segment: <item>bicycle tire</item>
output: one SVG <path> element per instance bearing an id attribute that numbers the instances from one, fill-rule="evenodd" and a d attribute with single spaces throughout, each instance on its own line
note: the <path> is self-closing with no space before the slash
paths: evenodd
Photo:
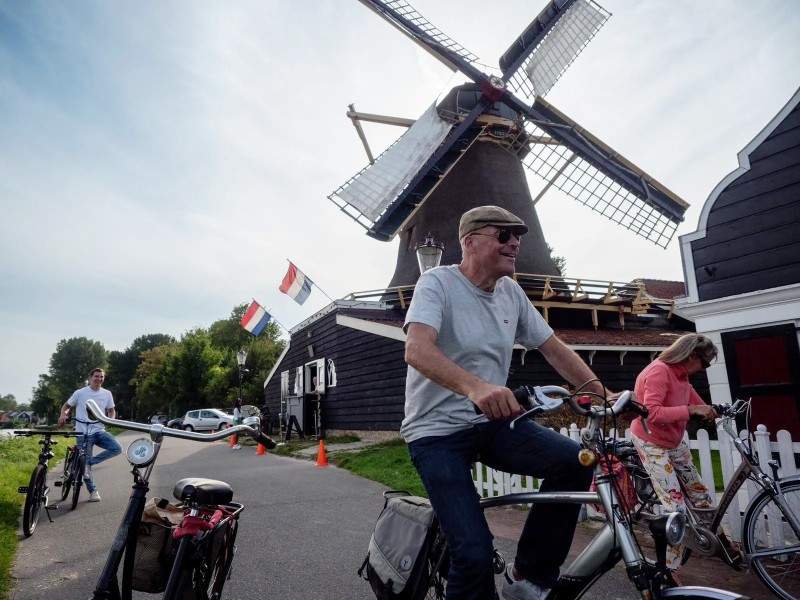
<path id="1" fill-rule="evenodd" d="M 75 461 L 75 467 L 74 474 L 75 478 L 73 484 L 74 485 L 72 493 L 71 510 L 73 510 L 77 507 L 82 485 L 83 487 L 83 479 L 85 467 L 85 457 L 78 455 Z"/>
<path id="2" fill-rule="evenodd" d="M 211 572 L 209 576 L 211 593 L 207 596 L 209 600 L 220 600 L 225 583 L 230 578 L 230 573 L 236 550 L 235 542 L 238 531 L 238 519 L 233 519 L 231 524 L 226 532 L 222 547 L 211 568 Z"/>
<path id="3" fill-rule="evenodd" d="M 46 498 L 44 491 L 46 484 L 46 473 L 47 469 L 44 465 L 38 464 L 32 472 L 25 500 L 23 512 L 23 532 L 26 537 L 30 537 L 33 533 L 38 522 L 43 503 Z"/>
<path id="4" fill-rule="evenodd" d="M 743 539 L 745 551 L 749 556 L 769 548 L 772 534 L 771 528 L 777 522 L 781 530 L 778 537 L 782 540 L 786 539 L 789 545 L 796 547 L 791 551 L 777 556 L 761 558 L 757 556 L 751 556 L 751 566 L 764 585 L 780 598 L 787 600 L 793 600 L 800 597 L 800 538 L 788 525 L 772 495 L 768 490 L 762 490 L 749 505 L 743 524 Z M 792 507 L 800 508 L 800 480 L 779 483 L 786 502 Z"/>
<path id="5" fill-rule="evenodd" d="M 71 447 L 67 452 L 67 456 L 65 457 L 61 491 L 61 500 L 66 501 L 68 497 L 74 481 L 74 472 L 75 452 Z"/>

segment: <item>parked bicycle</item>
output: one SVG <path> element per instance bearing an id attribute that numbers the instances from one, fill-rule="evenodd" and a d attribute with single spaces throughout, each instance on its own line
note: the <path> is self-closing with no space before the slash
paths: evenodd
<path id="1" fill-rule="evenodd" d="M 692 552 L 705 556 L 718 556 L 732 568 L 740 570 L 749 566 L 766 586 L 778 597 L 787 600 L 800 599 L 800 475 L 782 479 L 778 477 L 778 463 L 770 457 L 759 457 L 752 436 L 742 440 L 736 430 L 736 418 L 742 414 L 745 418 L 747 431 L 750 431 L 750 401 L 737 400 L 731 405 L 715 405 L 723 431 L 730 437 L 741 458 L 741 462 L 722 494 L 716 507 L 712 509 L 698 509 L 687 503 L 687 547 L 683 562 L 688 560 Z M 741 550 L 729 540 L 722 529 L 723 518 L 740 489 L 749 480 L 759 489 L 744 511 L 740 537 L 743 543 Z M 639 513 L 652 513 L 652 508 L 660 503 L 643 478 L 647 476 L 634 450 L 624 463 L 633 476 L 640 503 Z M 765 463 L 769 465 L 772 474 L 765 473 L 760 466 Z"/>
<path id="2" fill-rule="evenodd" d="M 624 392 L 610 407 L 603 398 L 603 406 L 594 406 L 578 399 L 587 392 L 570 393 L 567 389 L 555 386 L 527 386 L 514 391 L 519 402 L 532 408 L 510 422 L 511 429 L 520 420 L 556 410 L 567 404 L 576 414 L 587 417 L 588 423 L 581 435 L 581 450 L 578 457 L 582 464 L 595 467 L 597 492 L 537 492 L 515 493 L 479 500 L 482 508 L 524 504 L 561 503 L 601 504 L 607 521 L 583 551 L 562 572 L 555 586 L 549 593 L 548 600 L 571 600 L 582 597 L 601 576 L 622 560 L 628 577 L 644 600 L 683 599 L 747 600 L 745 596 L 713 588 L 696 586 L 674 587 L 666 569 L 645 557 L 638 543 L 630 515 L 620 501 L 616 478 L 611 468 L 606 474 L 600 464 L 613 449 L 607 446 L 603 431 L 606 420 L 613 420 L 624 411 L 631 411 L 641 415 L 646 423 L 647 409 L 632 400 L 631 392 Z M 420 574 L 413 577 L 416 588 L 409 594 L 409 598 L 427 598 L 441 600 L 444 596 L 448 566 L 448 553 L 446 539 L 434 516 L 429 526 L 425 524 L 427 550 Z M 654 520 L 669 542 L 675 545 L 681 543 L 687 519 L 681 512 L 661 516 Z M 388 557 L 396 553 L 397 548 L 380 547 L 379 533 L 380 517 L 364 566 L 369 574 L 374 565 L 373 549 L 380 548 L 378 553 Z M 494 566 L 497 575 L 505 571 L 505 561 L 496 550 Z M 406 514 L 419 513 L 416 506 Z M 397 492 L 386 492 L 390 496 Z"/>
<path id="3" fill-rule="evenodd" d="M 15 430 L 14 435 L 23 437 L 42 436 L 38 443 L 42 446 L 38 458 L 38 463 L 33 469 L 28 486 L 20 486 L 17 491 L 26 495 L 23 511 L 23 532 L 26 537 L 30 537 L 34 532 L 38 523 L 41 510 L 44 509 L 49 521 L 53 522 L 49 511 L 58 509 L 58 505 L 49 503 L 49 487 L 47 483 L 48 461 L 54 457 L 53 446 L 58 445 L 57 441 L 52 439 L 53 436 L 62 436 L 67 437 L 76 435 L 75 433 L 54 430 L 38 429 L 30 430 Z"/>
<path id="4" fill-rule="evenodd" d="M 63 474 L 61 480 L 55 483 L 56 487 L 61 486 L 61 498 L 64 502 L 72 491 L 71 506 L 71 510 L 75 509 L 78 503 L 86 471 L 86 462 L 90 452 L 89 443 L 89 436 L 74 431 L 73 435 L 81 439 L 74 445 L 68 447 L 66 456 L 64 461 Z M 88 427 L 91 423 L 96 425 L 97 421 L 86 421 L 78 419 L 73 419 L 73 421 L 83 423 Z"/>
<path id="5" fill-rule="evenodd" d="M 233 489 L 225 482 L 200 478 L 185 478 L 176 483 L 173 494 L 182 504 L 183 515 L 180 525 L 173 529 L 162 528 L 153 533 L 153 528 L 142 520 L 150 478 L 164 438 L 173 437 L 204 442 L 220 440 L 235 434 L 247 434 L 268 448 L 275 448 L 275 442 L 260 432 L 258 417 L 250 417 L 242 424 L 209 435 L 168 428 L 160 424 L 145 424 L 110 418 L 103 414 L 94 401 L 88 400 L 87 408 L 95 418 L 107 425 L 148 433 L 149 437 L 138 438 L 129 444 L 125 455 L 132 466 L 133 484 L 127 508 L 92 596 L 92 600 L 130 600 L 133 589 L 162 594 L 164 600 L 219 600 L 234 559 L 239 516 L 244 506 L 233 501 Z M 154 563 L 142 564 L 145 554 L 154 558 Z M 147 589 L 141 589 L 137 582 L 141 579 L 147 580 Z M 121 562 L 122 566 L 121 582 L 117 575 Z"/>

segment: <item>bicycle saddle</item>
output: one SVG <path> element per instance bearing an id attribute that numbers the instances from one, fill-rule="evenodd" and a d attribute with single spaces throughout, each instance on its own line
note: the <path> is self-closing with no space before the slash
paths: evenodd
<path id="1" fill-rule="evenodd" d="M 226 504 L 232 501 L 233 495 L 233 491 L 230 485 L 222 481 L 200 478 L 185 478 L 178 481 L 175 485 L 173 492 L 175 498 L 184 502 L 191 501 L 206 505 L 213 504 Z"/>

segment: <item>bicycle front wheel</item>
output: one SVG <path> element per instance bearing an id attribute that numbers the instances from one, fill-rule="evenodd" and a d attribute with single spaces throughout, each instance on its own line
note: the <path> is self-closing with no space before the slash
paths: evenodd
<path id="1" fill-rule="evenodd" d="M 753 568 L 760 579 L 778 597 L 788 600 L 800 599 L 800 537 L 799 532 L 793 530 L 781 509 L 769 491 L 765 490 L 758 494 L 750 505 L 744 518 L 743 533 L 745 551 L 751 558 Z M 779 483 L 786 502 L 795 515 L 800 516 L 800 481 Z"/>
<path id="2" fill-rule="evenodd" d="M 23 512 L 23 532 L 26 537 L 30 537 L 33 533 L 38 522 L 41 509 L 43 504 L 46 499 L 45 493 L 46 479 L 46 469 L 43 465 L 38 464 L 33 471 L 30 480 L 25 500 Z"/>
<path id="3" fill-rule="evenodd" d="M 69 495 L 70 491 L 74 482 L 76 452 L 72 449 L 68 449 L 64 462 L 64 466 L 61 490 L 61 500 L 65 502 Z"/>
<path id="4" fill-rule="evenodd" d="M 76 508 L 79 499 L 81 488 L 83 485 L 83 480 L 85 468 L 85 456 L 78 455 L 75 459 L 75 467 L 73 473 L 74 476 L 71 506 L 72 511 Z"/>

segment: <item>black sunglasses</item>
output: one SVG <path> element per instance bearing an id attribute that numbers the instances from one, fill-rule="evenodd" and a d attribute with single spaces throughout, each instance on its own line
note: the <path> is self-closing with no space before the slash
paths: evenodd
<path id="1" fill-rule="evenodd" d="M 498 229 L 497 234 L 490 234 L 474 232 L 473 235 L 479 235 L 487 237 L 491 237 L 496 238 L 499 243 L 504 244 L 508 242 L 513 235 L 519 242 L 523 234 L 514 233 L 511 229 Z"/>

